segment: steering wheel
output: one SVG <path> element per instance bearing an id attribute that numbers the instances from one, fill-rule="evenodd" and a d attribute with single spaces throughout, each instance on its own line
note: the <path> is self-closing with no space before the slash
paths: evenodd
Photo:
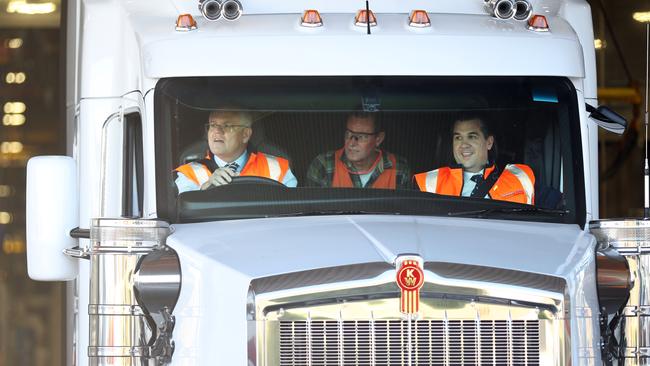
<path id="1" fill-rule="evenodd" d="M 235 176 L 229 184 L 233 185 L 234 184 L 249 184 L 268 185 L 279 186 L 284 187 L 284 184 L 273 179 L 268 178 L 259 176 Z"/>

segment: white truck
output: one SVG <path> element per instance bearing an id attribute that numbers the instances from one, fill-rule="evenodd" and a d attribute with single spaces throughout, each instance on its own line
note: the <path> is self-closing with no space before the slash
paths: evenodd
<path id="1" fill-rule="evenodd" d="M 68 360 L 71 365 L 558 365 L 647 364 L 650 351 L 645 323 L 644 221 L 592 221 L 598 219 L 597 126 L 621 133 L 626 123 L 609 109 L 597 106 L 594 41 L 590 8 L 584 0 L 369 0 L 284 0 L 79 0 L 70 2 L 68 32 L 68 123 L 70 156 L 34 157 L 28 164 L 27 203 L 27 248 L 29 276 L 35 280 L 68 281 Z M 462 116 L 479 115 L 490 121 L 498 149 L 493 162 L 527 164 L 535 174 L 534 205 L 420 192 L 415 184 L 399 189 L 328 188 L 310 186 L 309 165 L 317 154 L 342 147 L 347 114 L 357 112 L 375 114 L 386 134 L 381 148 L 404 158 L 412 175 L 451 164 L 451 125 Z M 294 189 L 261 178 L 237 177 L 232 183 L 207 190 L 177 193 L 174 168 L 202 158 L 208 148 L 204 126 L 211 110 L 233 110 L 254 116 L 253 134 L 247 149 L 286 158 L 299 184 Z"/>

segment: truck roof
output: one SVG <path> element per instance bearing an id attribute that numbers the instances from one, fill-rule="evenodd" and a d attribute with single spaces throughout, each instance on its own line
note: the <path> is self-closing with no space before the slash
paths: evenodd
<path id="1" fill-rule="evenodd" d="M 548 16 L 551 32 L 535 32 L 528 29 L 525 22 L 497 20 L 485 14 L 442 14 L 430 13 L 432 27 L 421 29 L 409 27 L 407 23 L 407 13 L 377 13 L 378 26 L 372 28 L 372 34 L 368 36 L 366 28 L 353 26 L 354 13 L 322 13 L 324 25 L 319 28 L 304 28 L 299 25 L 300 14 L 245 15 L 235 22 L 218 21 L 210 22 L 197 15 L 198 30 L 178 33 L 172 25 L 176 17 L 142 16 L 132 23 L 142 49 L 143 65 L 146 76 L 152 78 L 184 76 L 297 75 L 530 75 L 584 77 L 584 65 L 582 49 L 576 33 L 567 21 L 560 17 Z"/>
<path id="2" fill-rule="evenodd" d="M 245 14 L 282 14 L 301 13 L 307 9 L 315 9 L 324 13 L 353 13 L 360 9 L 365 8 L 365 0 L 286 0 L 280 1 L 258 0 L 240 0 Z M 483 0 L 448 0 L 444 1 L 418 0 L 369 0 L 371 10 L 376 13 L 406 13 L 416 9 L 422 9 L 432 13 L 479 14 L 485 14 Z M 198 1 L 178 0 L 169 0 L 165 2 L 153 0 L 145 1 L 127 1 L 133 9 L 138 8 L 147 13 L 162 13 L 166 12 L 183 13 L 188 13 L 199 16 Z M 528 0 L 537 14 L 556 15 L 562 6 L 567 3 L 586 3 L 586 0 Z"/>

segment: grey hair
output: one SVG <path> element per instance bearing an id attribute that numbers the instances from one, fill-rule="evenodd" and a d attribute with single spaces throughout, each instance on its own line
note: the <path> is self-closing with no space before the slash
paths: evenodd
<path id="1" fill-rule="evenodd" d="M 253 115 L 250 111 L 231 109 L 220 109 L 218 110 L 212 110 L 209 115 L 209 118 L 215 115 L 219 115 L 231 113 L 239 115 L 240 122 L 250 128 L 253 126 L 253 122 L 254 120 Z"/>

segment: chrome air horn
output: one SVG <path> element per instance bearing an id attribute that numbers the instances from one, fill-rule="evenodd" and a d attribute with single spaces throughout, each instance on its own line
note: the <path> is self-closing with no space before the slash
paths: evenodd
<path id="1" fill-rule="evenodd" d="M 212 21 L 216 21 L 221 17 L 222 13 L 222 4 L 221 0 L 200 0 L 198 6 L 201 13 L 207 20 Z"/>
<path id="2" fill-rule="evenodd" d="M 525 21 L 529 19 L 532 14 L 532 6 L 530 2 L 526 0 L 516 0 L 515 3 L 515 8 L 514 19 L 520 21 Z"/>
<path id="3" fill-rule="evenodd" d="M 222 10 L 222 14 L 225 20 L 233 21 L 238 19 L 242 14 L 242 7 L 241 3 L 237 0 L 227 0 L 223 2 Z"/>
<path id="4" fill-rule="evenodd" d="M 484 0 L 485 6 L 489 14 L 499 19 L 508 19 L 512 18 L 515 14 L 515 5 L 514 0 Z"/>

